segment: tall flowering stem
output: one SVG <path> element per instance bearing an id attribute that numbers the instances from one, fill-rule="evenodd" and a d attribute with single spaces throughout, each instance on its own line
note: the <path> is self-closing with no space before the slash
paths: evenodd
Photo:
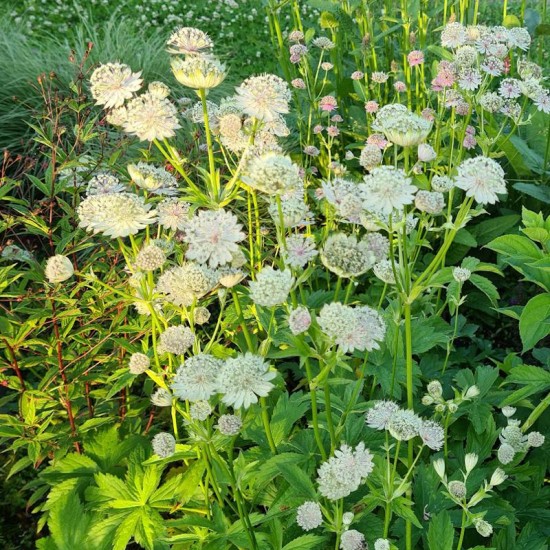
<path id="1" fill-rule="evenodd" d="M 219 201 L 219 181 L 216 173 L 211 131 L 207 107 L 206 96 L 206 90 L 201 88 L 198 91 L 202 104 L 203 114 L 207 144 L 208 155 L 211 192 L 214 201 Z"/>

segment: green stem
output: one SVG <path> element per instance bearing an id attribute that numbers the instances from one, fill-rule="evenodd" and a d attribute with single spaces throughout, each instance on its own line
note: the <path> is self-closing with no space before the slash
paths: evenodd
<path id="1" fill-rule="evenodd" d="M 326 382 L 325 380 L 324 387 L 325 408 L 327 420 L 327 427 L 329 432 L 331 443 L 331 455 L 336 448 L 336 437 L 334 425 L 332 415 L 331 398 L 330 393 L 330 387 L 327 380 Z"/>
<path id="2" fill-rule="evenodd" d="M 533 411 L 525 422 L 522 427 L 522 431 L 526 432 L 525 431 L 532 427 L 532 426 L 536 421 L 550 405 L 550 393 L 548 393 L 545 398 L 541 401 Z"/>
<path id="3" fill-rule="evenodd" d="M 199 95 L 201 99 L 207 144 L 209 164 L 210 181 L 212 198 L 215 200 L 219 200 L 219 192 L 216 174 L 211 132 L 206 99 L 206 91 L 203 89 L 199 89 Z"/>
<path id="4" fill-rule="evenodd" d="M 306 372 L 308 380 L 310 392 L 310 396 L 312 408 L 312 421 L 315 439 L 323 460 L 326 461 L 327 455 L 322 440 L 319 428 L 318 415 L 317 393 L 316 386 L 313 380 L 309 358 L 305 358 L 305 364 Z"/>
<path id="5" fill-rule="evenodd" d="M 267 438 L 271 452 L 275 455 L 277 452 L 276 446 L 274 441 L 272 433 L 269 419 L 269 415 L 267 407 L 267 403 L 265 397 L 261 397 L 260 400 L 262 421 L 263 423 Z"/>
<path id="6" fill-rule="evenodd" d="M 460 534 L 456 550 L 461 550 L 465 533 L 466 521 L 466 513 L 463 509 L 462 514 L 461 525 Z"/>

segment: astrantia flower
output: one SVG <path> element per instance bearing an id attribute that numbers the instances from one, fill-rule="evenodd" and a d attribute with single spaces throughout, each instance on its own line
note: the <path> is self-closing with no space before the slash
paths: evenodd
<path id="1" fill-rule="evenodd" d="M 458 84 L 461 89 L 471 91 L 477 90 L 481 84 L 482 80 L 482 75 L 477 69 L 473 68 L 465 68 L 460 71 L 458 75 Z"/>
<path id="2" fill-rule="evenodd" d="M 274 386 L 271 382 L 277 373 L 269 370 L 269 364 L 265 362 L 263 357 L 248 352 L 226 360 L 221 369 L 218 376 L 218 391 L 223 394 L 222 401 L 227 405 L 237 408 L 242 407 L 246 409 L 252 404 L 257 402 L 259 397 L 266 397 Z"/>
<path id="3" fill-rule="evenodd" d="M 153 96 L 161 98 L 167 98 L 170 94 L 170 89 L 167 85 L 162 82 L 158 81 L 152 81 L 148 86 L 148 90 Z"/>
<path id="4" fill-rule="evenodd" d="M 452 179 L 447 176 L 434 175 L 432 179 L 431 185 L 433 191 L 440 192 L 447 192 L 454 187 L 454 183 Z"/>
<path id="5" fill-rule="evenodd" d="M 509 48 L 514 48 L 516 47 L 526 52 L 529 48 L 531 43 L 531 37 L 528 30 L 526 28 L 518 27 L 513 27 L 508 29 L 507 30 L 507 38 L 508 36 L 507 44 Z"/>
<path id="6" fill-rule="evenodd" d="M 55 255 L 48 258 L 45 269 L 45 275 L 50 283 L 59 283 L 68 280 L 74 273 L 74 268 L 70 259 L 63 255 Z"/>
<path id="7" fill-rule="evenodd" d="M 286 265 L 296 268 L 303 267 L 310 261 L 317 256 L 318 252 L 315 247 L 315 242 L 312 236 L 293 234 L 285 238 L 285 242 L 284 261 Z"/>
<path id="8" fill-rule="evenodd" d="M 455 185 L 466 192 L 467 196 L 475 198 L 476 202 L 483 204 L 493 204 L 499 200 L 497 194 L 506 193 L 506 184 L 502 167 L 495 160 L 482 156 L 477 157 L 464 160 L 458 167 L 458 173 L 455 179 Z"/>
<path id="9" fill-rule="evenodd" d="M 228 414 L 220 415 L 216 428 L 224 435 L 229 436 L 233 436 L 239 433 L 242 427 L 242 421 L 240 417 L 235 415 Z"/>
<path id="10" fill-rule="evenodd" d="M 438 380 L 434 380 L 427 384 L 427 391 L 430 396 L 437 399 L 441 397 L 443 393 L 443 389 L 441 384 Z"/>
<path id="11" fill-rule="evenodd" d="M 366 169 L 369 170 L 382 163 L 382 155 L 381 151 L 379 147 L 373 144 L 367 144 L 362 150 L 359 159 L 359 164 Z"/>
<path id="12" fill-rule="evenodd" d="M 182 400 L 196 401 L 207 400 L 217 392 L 217 376 L 223 364 L 223 361 L 211 355 L 205 354 L 198 354 L 187 359 L 177 370 L 171 388 L 175 396 Z"/>
<path id="13" fill-rule="evenodd" d="M 189 328 L 182 325 L 168 327 L 165 331 L 161 333 L 157 350 L 160 353 L 171 353 L 177 355 L 183 355 L 193 344 L 195 340 L 195 336 Z"/>
<path id="14" fill-rule="evenodd" d="M 172 71 L 176 79 L 184 86 L 194 89 L 208 89 L 215 88 L 224 81 L 226 75 L 225 66 L 216 59 L 210 57 L 194 56 L 190 56 L 186 59 L 176 58 L 171 59 L 171 65 Z"/>
<path id="15" fill-rule="evenodd" d="M 209 320 L 211 316 L 209 311 L 206 307 L 200 306 L 195 308 L 193 312 L 194 322 L 197 325 L 201 325 L 206 324 Z"/>
<path id="16" fill-rule="evenodd" d="M 296 190 L 301 189 L 302 185 L 298 166 L 291 161 L 290 157 L 274 152 L 269 152 L 255 158 L 248 164 L 245 175 L 242 179 L 246 184 L 255 189 L 271 195 L 284 193 Z"/>
<path id="17" fill-rule="evenodd" d="M 129 369 L 130 373 L 137 375 L 141 374 L 148 370 L 150 366 L 150 360 L 148 356 L 142 353 L 137 352 L 132 354 L 129 361 Z"/>
<path id="18" fill-rule="evenodd" d="M 386 326 L 380 315 L 374 310 L 366 306 L 353 307 L 344 305 L 338 302 L 325 304 L 319 314 L 317 321 L 323 333 L 336 344 L 340 346 L 341 351 L 345 353 L 352 352 L 357 349 L 361 351 L 379 349 L 379 342 L 384 339 Z"/>
<path id="19" fill-rule="evenodd" d="M 152 440 L 152 444 L 153 452 L 161 458 L 167 458 L 171 456 L 175 453 L 176 443 L 175 438 L 169 433 L 165 432 L 161 432 L 154 436 Z"/>
<path id="20" fill-rule="evenodd" d="M 527 445 L 530 447 L 540 447 L 543 445 L 546 437 L 539 432 L 535 431 L 534 432 L 530 432 L 527 437 Z"/>
<path id="21" fill-rule="evenodd" d="M 340 547 L 341 550 L 364 550 L 367 548 L 365 538 L 363 534 L 356 530 L 348 530 L 343 532 L 341 536 Z"/>
<path id="22" fill-rule="evenodd" d="M 213 43 L 209 36 L 206 33 L 199 29 L 190 27 L 181 27 L 172 34 L 167 42 L 168 47 L 167 52 L 174 54 L 179 54 L 192 55 L 203 54 L 205 50 L 209 50 L 213 47 Z"/>
<path id="23" fill-rule="evenodd" d="M 543 90 L 534 98 L 534 103 L 538 110 L 547 114 L 550 114 L 550 94 L 547 90 Z"/>
<path id="24" fill-rule="evenodd" d="M 170 198 L 162 201 L 157 205 L 158 221 L 161 226 L 167 229 L 175 230 L 178 229 L 183 230 L 189 220 L 188 216 L 190 207 L 189 203 L 175 198 Z"/>
<path id="25" fill-rule="evenodd" d="M 309 531 L 318 527 L 322 524 L 323 518 L 320 506 L 317 502 L 307 501 L 300 505 L 297 510 L 296 523 L 305 531 Z"/>
<path id="26" fill-rule="evenodd" d="M 405 106 L 401 104 L 390 104 L 384 106 L 377 112 L 375 120 L 372 125 L 373 129 L 384 133 L 385 137 L 392 142 L 403 147 L 408 146 L 417 145 L 425 140 L 432 128 L 432 123 L 423 117 L 416 114 L 411 111 Z"/>
<path id="27" fill-rule="evenodd" d="M 373 429 L 382 430 L 386 429 L 391 418 L 400 408 L 398 404 L 392 401 L 375 401 L 374 406 L 366 412 L 366 424 Z"/>
<path id="28" fill-rule="evenodd" d="M 281 220 L 285 228 L 294 228 L 310 224 L 311 212 L 304 199 L 304 191 L 301 189 L 298 191 L 282 194 L 280 204 L 282 212 L 282 221 L 280 216 L 279 205 L 276 201 L 272 201 L 268 208 L 268 212 L 276 225 L 281 226 Z"/>
<path id="29" fill-rule="evenodd" d="M 413 50 L 407 55 L 407 59 L 409 64 L 411 67 L 419 65 L 423 63 L 424 63 L 424 54 L 422 51 L 418 50 Z"/>
<path id="30" fill-rule="evenodd" d="M 256 280 L 249 283 L 250 292 L 250 296 L 253 302 L 257 305 L 271 307 L 282 304 L 287 300 L 295 279 L 289 270 L 276 270 L 268 266 L 259 271 L 256 276 Z"/>
<path id="31" fill-rule="evenodd" d="M 153 271 L 162 267 L 166 260 L 166 255 L 163 249 L 154 244 L 150 244 L 143 247 L 138 254 L 136 258 L 136 266 L 145 271 Z"/>
<path id="32" fill-rule="evenodd" d="M 127 166 L 128 172 L 133 182 L 139 187 L 155 195 L 174 195 L 178 193 L 178 184 L 176 178 L 164 169 L 156 167 L 152 165 L 141 162 Z"/>
<path id="33" fill-rule="evenodd" d="M 492 487 L 497 486 L 503 483 L 508 477 L 505 473 L 501 468 L 496 468 L 496 469 L 493 473 L 490 480 L 490 484 Z"/>
<path id="34" fill-rule="evenodd" d="M 485 110 L 492 113 L 499 111 L 502 107 L 504 102 L 502 97 L 500 97 L 497 93 L 493 92 L 488 92 L 479 97 L 479 105 Z"/>
<path id="35" fill-rule="evenodd" d="M 391 214 L 394 209 L 400 210 L 405 206 L 412 203 L 417 189 L 411 182 L 411 178 L 407 177 L 403 170 L 392 166 L 381 166 L 373 169 L 370 174 L 364 176 L 364 183 L 360 185 L 363 201 L 363 206 L 367 211 L 384 214 Z"/>
<path id="36" fill-rule="evenodd" d="M 449 23 L 444 27 L 441 36 L 441 46 L 448 48 L 456 48 L 462 46 L 466 43 L 467 39 L 467 34 L 466 29 L 461 23 L 457 22 Z"/>
<path id="37" fill-rule="evenodd" d="M 256 118 L 265 122 L 273 121 L 281 114 L 285 114 L 289 112 L 289 102 L 291 98 L 291 93 L 286 82 L 279 77 L 271 74 L 248 77 L 236 90 L 237 94 L 236 99 L 237 104 L 245 114 Z"/>
<path id="38" fill-rule="evenodd" d="M 501 81 L 499 88 L 499 92 L 502 97 L 508 99 L 515 99 L 521 96 L 521 90 L 518 79 L 513 78 L 506 78 Z"/>
<path id="39" fill-rule="evenodd" d="M 88 184 L 86 194 L 87 196 L 122 192 L 127 190 L 126 186 L 122 184 L 117 176 L 108 172 L 100 172 L 91 178 Z"/>
<path id="40" fill-rule="evenodd" d="M 386 259 L 382 260 L 374 265 L 373 270 L 375 276 L 385 283 L 388 284 L 395 284 L 396 282 L 394 270 L 391 260 Z M 399 269 L 399 265 L 396 262 L 395 268 L 397 272 Z"/>
<path id="41" fill-rule="evenodd" d="M 346 235 L 343 233 L 335 233 L 328 237 L 320 253 L 321 260 L 328 269 L 339 276 L 347 278 L 359 276 L 369 270 L 374 264 L 376 259 L 374 255 L 370 250 L 366 241 L 357 239 L 354 235 Z"/>
<path id="42" fill-rule="evenodd" d="M 151 396 L 151 401 L 153 405 L 160 407 L 170 407 L 172 404 L 173 398 L 170 392 L 162 388 L 158 388 Z"/>
<path id="43" fill-rule="evenodd" d="M 322 97 L 319 101 L 319 108 L 323 111 L 330 112 L 336 109 L 338 105 L 335 97 L 331 95 L 329 95 Z"/>
<path id="44" fill-rule="evenodd" d="M 112 238 L 124 237 L 135 234 L 148 225 L 157 221 L 157 214 L 155 210 L 151 210 L 151 205 L 145 203 L 143 197 L 128 193 L 109 193 L 111 194 L 93 195 L 83 200 L 78 207 L 77 212 L 79 219 L 79 227 L 95 233 L 101 233 Z"/>
<path id="45" fill-rule="evenodd" d="M 407 441 L 418 435 L 422 425 L 422 419 L 415 414 L 412 410 L 406 410 L 400 409 L 393 414 L 388 423 L 387 428 L 391 435 L 396 439 L 400 441 Z"/>
<path id="46" fill-rule="evenodd" d="M 374 550 L 390 550 L 390 542 L 386 539 L 378 538 L 374 543 Z"/>
<path id="47" fill-rule="evenodd" d="M 323 50 L 330 50 L 334 48 L 335 46 L 334 42 L 332 42 L 329 38 L 322 36 L 317 38 L 316 38 L 311 42 L 314 46 Z"/>
<path id="48" fill-rule="evenodd" d="M 461 500 L 466 497 L 467 492 L 466 485 L 461 481 L 457 480 L 449 481 L 447 488 L 450 494 L 457 499 Z"/>
<path id="49" fill-rule="evenodd" d="M 156 290 L 161 294 L 165 295 L 167 301 L 175 305 L 187 307 L 192 305 L 196 299 L 200 298 L 209 292 L 214 287 L 217 282 L 217 276 L 215 272 L 207 267 L 193 262 L 187 262 L 181 266 L 175 267 L 167 271 L 160 276 L 158 280 Z"/>
<path id="50" fill-rule="evenodd" d="M 319 491 L 322 495 L 331 500 L 338 500 L 347 496 L 353 491 L 357 490 L 374 468 L 370 451 L 364 447 L 364 443 L 360 442 L 354 451 L 350 446 L 343 444 L 339 450 L 336 450 L 334 455 L 321 465 L 317 472 L 318 476 L 317 481 L 319 485 Z"/>
<path id="51" fill-rule="evenodd" d="M 91 92 L 93 97 L 96 101 L 96 105 L 102 105 L 107 109 L 119 107 L 136 92 L 141 88 L 142 83 L 141 72 L 133 73 L 128 65 L 117 63 L 107 63 L 99 66 L 92 74 L 90 78 Z"/>
<path id="52" fill-rule="evenodd" d="M 486 537 L 490 537 L 493 532 L 493 527 L 487 522 L 480 518 L 476 518 L 473 523 L 476 530 L 481 536 Z"/>
<path id="53" fill-rule="evenodd" d="M 147 92 L 127 102 L 127 118 L 123 125 L 124 132 L 137 136 L 141 141 L 152 141 L 156 139 L 161 141 L 166 138 L 173 137 L 176 129 L 180 128 L 177 116 L 177 109 L 167 98 L 160 98 L 148 92 Z"/>
<path id="54" fill-rule="evenodd" d="M 478 58 L 478 54 L 475 48 L 469 45 L 465 45 L 457 49 L 455 53 L 454 59 L 454 63 L 458 68 L 462 69 L 475 66 Z"/>
<path id="55" fill-rule="evenodd" d="M 336 215 L 344 221 L 350 223 L 359 223 L 363 209 L 360 188 L 357 183 L 341 178 L 335 178 L 331 181 L 322 181 L 322 188 L 324 199 L 335 208 Z"/>
<path id="56" fill-rule="evenodd" d="M 297 335 L 307 331 L 311 323 L 311 315 L 308 309 L 304 306 L 298 306 L 290 312 L 288 320 L 289 328 L 293 335 Z"/>
<path id="57" fill-rule="evenodd" d="M 419 434 L 424 444 L 433 450 L 439 450 L 442 448 L 444 440 L 444 431 L 441 425 L 434 421 L 428 420 L 422 422 L 419 430 Z"/>
<path id="58" fill-rule="evenodd" d="M 419 211 L 434 215 L 441 213 L 445 205 L 444 197 L 442 193 L 433 191 L 433 192 L 423 190 L 419 190 L 415 197 L 415 206 Z"/>
<path id="59" fill-rule="evenodd" d="M 192 419 L 202 421 L 206 420 L 210 416 L 212 412 L 212 408 L 208 401 L 203 400 L 194 402 L 190 405 L 189 414 Z"/>
<path id="60" fill-rule="evenodd" d="M 513 461 L 515 454 L 515 449 L 510 445 L 504 442 L 499 448 L 497 452 L 497 456 L 499 461 L 504 465 L 506 465 Z"/>
<path id="61" fill-rule="evenodd" d="M 222 209 L 216 210 L 201 210 L 187 223 L 183 239 L 188 245 L 185 258 L 202 263 L 206 263 L 212 268 L 232 262 L 232 254 L 239 250 L 238 242 L 244 239 L 245 234 L 241 231 L 242 227 L 235 215 Z"/>

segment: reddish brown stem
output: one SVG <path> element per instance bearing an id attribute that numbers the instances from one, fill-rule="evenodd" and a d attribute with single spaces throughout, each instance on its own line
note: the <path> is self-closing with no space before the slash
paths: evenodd
<path id="1" fill-rule="evenodd" d="M 19 367 L 15 352 L 14 350 L 5 337 L 4 340 L 6 345 L 9 350 L 12 357 L 12 367 L 15 372 L 20 383 L 22 392 L 26 391 L 26 387 L 22 373 Z"/>

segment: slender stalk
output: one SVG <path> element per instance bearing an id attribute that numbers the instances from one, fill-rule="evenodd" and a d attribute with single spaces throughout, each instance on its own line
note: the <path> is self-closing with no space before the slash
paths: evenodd
<path id="1" fill-rule="evenodd" d="M 265 397 L 260 398 L 261 411 L 261 415 L 268 442 L 272 454 L 277 454 L 277 449 L 273 437 L 270 424 L 269 418 L 269 414 Z"/>
<path id="2" fill-rule="evenodd" d="M 323 460 L 326 461 L 327 455 L 322 440 L 319 428 L 318 417 L 317 391 L 315 382 L 313 380 L 309 358 L 305 358 L 305 364 L 306 372 L 308 380 L 312 410 L 312 421 L 315 439 Z"/>
<path id="3" fill-rule="evenodd" d="M 460 534 L 456 550 L 461 550 L 465 533 L 466 521 L 466 513 L 464 509 L 462 510 L 462 514 L 461 525 Z"/>
<path id="4" fill-rule="evenodd" d="M 212 198 L 217 201 L 219 198 L 219 192 L 216 173 L 214 156 L 209 118 L 207 109 L 206 92 L 204 89 L 199 89 L 199 95 L 201 99 L 207 144 L 209 165 L 211 192 L 213 194 Z"/>
<path id="5" fill-rule="evenodd" d="M 327 380 L 326 382 L 325 380 L 324 387 L 325 408 L 327 419 L 327 426 L 329 433 L 331 441 L 331 455 L 336 448 L 336 437 L 334 425 L 332 415 L 331 398 L 330 393 L 330 387 Z"/>

